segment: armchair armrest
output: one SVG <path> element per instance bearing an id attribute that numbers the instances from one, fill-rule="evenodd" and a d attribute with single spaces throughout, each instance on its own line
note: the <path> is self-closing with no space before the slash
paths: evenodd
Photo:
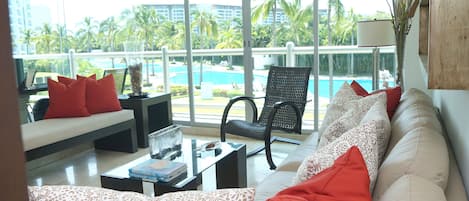
<path id="1" fill-rule="evenodd" d="M 258 113 L 257 108 L 255 103 L 253 99 L 257 99 L 262 98 L 264 97 L 257 97 L 241 96 L 237 96 L 230 99 L 224 110 L 220 127 L 221 139 L 221 141 L 225 141 L 225 134 L 224 136 L 225 131 L 224 131 L 226 123 L 227 123 L 227 117 L 230 110 L 233 104 L 240 101 L 244 101 L 248 103 L 249 103 L 253 112 L 252 122 L 256 122 L 259 120 L 257 119 Z"/>

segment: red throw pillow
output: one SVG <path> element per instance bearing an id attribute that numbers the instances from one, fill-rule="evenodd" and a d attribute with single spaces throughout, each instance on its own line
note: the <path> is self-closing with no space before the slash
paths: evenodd
<path id="1" fill-rule="evenodd" d="M 58 81 L 61 83 L 63 83 L 67 85 L 77 80 L 71 78 L 60 76 L 58 76 Z M 96 80 L 96 74 L 94 74 L 88 77 L 77 75 L 77 79 L 92 79 Z"/>
<path id="2" fill-rule="evenodd" d="M 351 84 L 352 89 L 354 90 L 357 95 L 362 96 L 366 96 L 375 94 L 383 92 L 385 92 L 387 97 L 387 111 L 389 119 L 391 119 L 397 108 L 399 104 L 401 96 L 401 90 L 400 86 L 399 86 L 392 88 L 377 90 L 370 93 L 367 92 L 359 83 L 354 80 Z"/>
<path id="3" fill-rule="evenodd" d="M 354 80 L 353 80 L 351 84 L 350 85 L 351 87 L 357 95 L 362 96 L 364 97 L 369 95 L 369 94 L 359 83 Z"/>
<path id="4" fill-rule="evenodd" d="M 279 192 L 273 197 L 267 200 L 270 201 L 307 201 L 311 200 L 318 201 L 358 200 L 363 201 L 372 201 L 369 185 L 370 182 L 366 165 L 361 153 L 357 147 L 353 146 L 344 154 L 335 160 L 334 165 L 305 181 L 295 186 L 290 187 Z"/>
<path id="5" fill-rule="evenodd" d="M 107 112 L 118 111 L 122 109 L 116 93 L 113 75 L 110 74 L 99 80 L 91 79 L 86 79 L 86 106 L 89 112 L 92 114 Z"/>
<path id="6" fill-rule="evenodd" d="M 81 117 L 90 115 L 86 107 L 85 92 L 86 94 L 86 85 L 85 80 L 80 80 L 69 84 L 65 84 L 48 79 L 49 107 L 43 119 L 57 118 L 68 117 Z"/>

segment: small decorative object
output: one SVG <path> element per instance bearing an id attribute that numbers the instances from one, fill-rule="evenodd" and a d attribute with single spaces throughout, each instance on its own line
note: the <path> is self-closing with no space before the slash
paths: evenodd
<path id="1" fill-rule="evenodd" d="M 142 90 L 142 73 L 141 71 L 142 67 L 142 63 L 139 63 L 135 64 L 129 64 L 128 67 L 131 78 L 131 83 L 132 93 L 128 95 L 133 96 L 139 96 L 143 95 Z"/>
<path id="2" fill-rule="evenodd" d="M 404 89 L 403 82 L 402 83 L 403 77 L 403 67 L 404 55 L 405 43 L 406 37 L 410 30 L 412 22 L 412 18 L 414 15 L 419 5 L 420 0 L 392 0 L 392 7 L 388 0 L 386 0 L 390 9 L 392 18 L 393 27 L 395 35 L 396 44 L 397 66 L 397 77 L 396 84 L 401 86 L 402 89 Z"/>
<path id="3" fill-rule="evenodd" d="M 137 42 L 129 41 L 124 43 L 124 49 L 126 53 L 126 57 L 125 60 L 129 70 L 129 72 L 131 79 L 131 83 L 132 93 L 128 95 L 131 97 L 146 97 L 146 94 L 142 92 L 142 69 L 143 57 L 142 52 L 144 51 L 144 47 L 143 42 Z"/>
<path id="4" fill-rule="evenodd" d="M 180 126 L 173 125 L 168 127 L 154 132 L 148 135 L 149 139 L 150 152 L 151 158 L 158 159 L 169 158 L 173 158 L 181 154 L 181 151 L 183 136 Z"/>

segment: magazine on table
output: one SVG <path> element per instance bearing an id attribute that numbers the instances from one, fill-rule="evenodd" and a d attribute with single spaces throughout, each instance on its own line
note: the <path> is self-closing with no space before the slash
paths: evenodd
<path id="1" fill-rule="evenodd" d="M 187 172 L 187 166 L 185 163 L 166 160 L 154 159 L 150 159 L 146 161 L 129 169 L 129 176 L 133 177 L 137 177 L 148 180 L 154 181 L 158 180 L 159 181 L 163 181 L 167 182 L 186 172 Z"/>

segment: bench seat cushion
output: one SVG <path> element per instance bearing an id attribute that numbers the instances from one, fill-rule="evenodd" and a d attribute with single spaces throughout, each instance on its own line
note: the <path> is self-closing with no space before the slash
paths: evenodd
<path id="1" fill-rule="evenodd" d="M 49 119 L 34 122 L 22 125 L 22 135 L 24 151 L 28 151 L 39 147 L 57 142 L 93 131 L 123 122 L 134 119 L 133 110 L 123 110 L 119 111 L 96 114 L 86 117 L 65 118 Z"/>

